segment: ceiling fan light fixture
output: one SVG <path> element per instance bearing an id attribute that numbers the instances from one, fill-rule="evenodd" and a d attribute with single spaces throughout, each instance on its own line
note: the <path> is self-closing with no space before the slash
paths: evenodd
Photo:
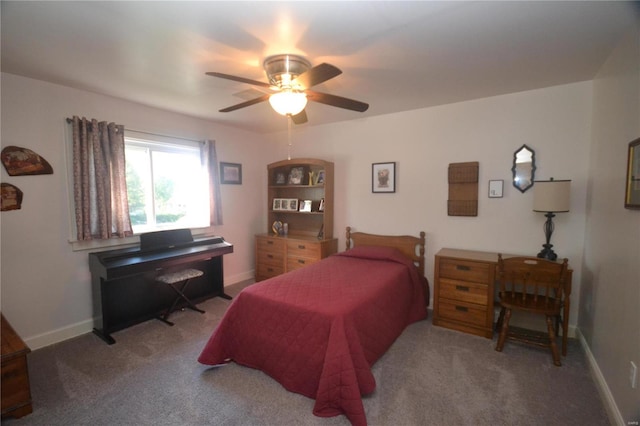
<path id="1" fill-rule="evenodd" d="M 273 109 L 278 113 L 282 115 L 296 115 L 304 109 L 307 103 L 306 93 L 289 90 L 284 90 L 269 97 L 269 101 Z"/>

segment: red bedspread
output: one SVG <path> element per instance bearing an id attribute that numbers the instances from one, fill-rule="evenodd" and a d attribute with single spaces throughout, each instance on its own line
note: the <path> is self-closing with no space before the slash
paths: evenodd
<path id="1" fill-rule="evenodd" d="M 198 359 L 202 364 L 215 365 L 231 361 L 261 370 L 275 379 L 288 390 L 316 399 L 313 414 L 325 417 L 345 414 L 353 425 L 367 425 L 361 395 L 373 392 L 376 385 L 370 368 L 385 352 L 406 327 L 413 322 L 426 318 L 425 295 L 426 278 L 418 276 L 417 268 L 396 250 L 378 247 L 357 247 L 346 252 L 331 256 L 317 263 L 247 287 L 238 295 L 213 333 Z"/>

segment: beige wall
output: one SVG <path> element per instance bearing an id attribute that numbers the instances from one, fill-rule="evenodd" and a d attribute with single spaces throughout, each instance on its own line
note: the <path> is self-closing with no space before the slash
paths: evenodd
<path id="1" fill-rule="evenodd" d="M 604 65 L 594 81 L 594 107 L 588 189 L 586 240 L 583 266 L 579 328 L 599 368 L 598 375 L 607 385 L 606 397 L 615 401 L 621 416 L 617 421 L 621 424 L 637 424 L 640 419 L 640 382 L 635 390 L 630 387 L 629 374 L 631 360 L 640 368 L 640 210 L 624 209 L 625 184 L 628 142 L 640 137 L 640 33 L 637 28 L 623 39 Z"/>
<path id="2" fill-rule="evenodd" d="M 34 150 L 50 162 L 54 170 L 54 175 L 10 177 L 2 167 L 2 181 L 14 184 L 24 192 L 23 209 L 1 213 L 1 282 L 2 312 L 32 349 L 89 331 L 93 328 L 90 277 L 88 266 L 88 251 L 74 251 L 68 242 L 71 236 L 64 143 L 68 139 L 66 117 L 77 115 L 122 123 L 127 128 L 199 140 L 207 138 L 216 140 L 218 160 L 243 164 L 243 185 L 222 185 L 223 213 L 224 225 L 208 231 L 223 236 L 234 245 L 234 253 L 224 257 L 224 271 L 226 284 L 253 277 L 253 236 L 262 227 L 261 196 L 264 186 L 261 173 L 272 153 L 259 135 L 109 97 L 4 73 L 1 80 L 2 98 L 2 146 L 17 145 Z"/>

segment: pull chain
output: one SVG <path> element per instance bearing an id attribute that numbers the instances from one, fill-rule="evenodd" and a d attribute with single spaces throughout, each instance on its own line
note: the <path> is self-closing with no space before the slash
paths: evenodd
<path id="1" fill-rule="evenodd" d="M 291 145 L 292 147 L 291 138 L 291 115 L 289 114 L 287 115 L 288 131 L 288 160 L 291 160 Z"/>

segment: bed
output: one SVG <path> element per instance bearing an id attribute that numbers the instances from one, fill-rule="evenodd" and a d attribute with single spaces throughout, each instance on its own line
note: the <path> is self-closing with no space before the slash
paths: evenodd
<path id="1" fill-rule="evenodd" d="M 385 236 L 354 232 L 347 226 L 347 249 L 306 267 L 248 286 L 237 296 L 212 334 L 198 359 L 201 364 L 215 365 L 231 362 L 261 370 L 276 380 L 286 389 L 316 400 L 313 412 L 316 416 L 327 417 L 345 414 L 353 425 L 367 425 L 361 397 L 374 391 L 376 386 L 371 367 L 386 351 L 409 324 L 426 318 L 429 292 L 424 272 L 425 233 L 421 231 L 420 236 Z"/>

